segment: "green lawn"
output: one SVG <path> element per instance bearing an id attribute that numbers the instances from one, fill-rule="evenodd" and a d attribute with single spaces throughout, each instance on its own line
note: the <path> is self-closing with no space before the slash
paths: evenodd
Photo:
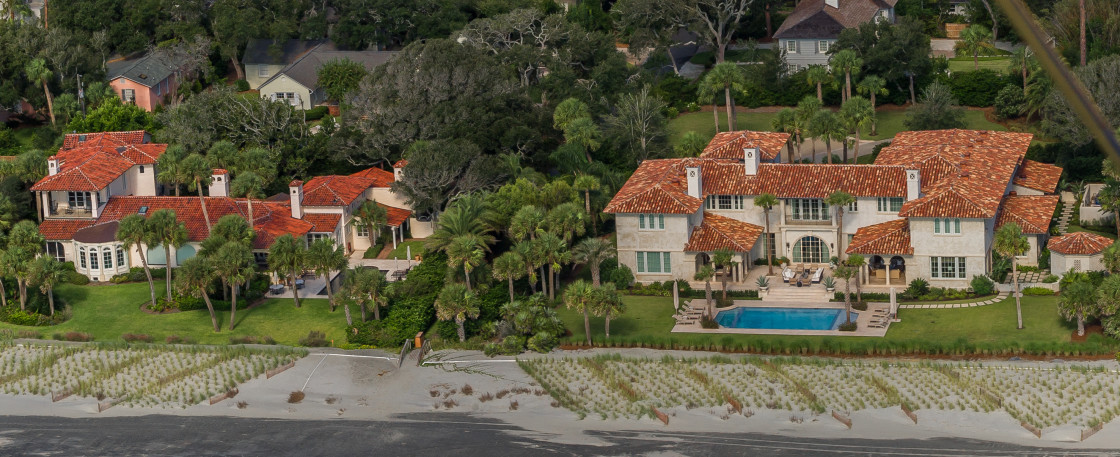
<path id="1" fill-rule="evenodd" d="M 50 129 L 49 124 L 48 126 L 21 128 L 13 131 L 13 135 L 23 150 L 31 149 L 34 135 L 37 131 L 44 129 Z"/>
<path id="2" fill-rule="evenodd" d="M 149 334 L 157 341 L 162 341 L 169 335 L 189 336 L 204 344 L 228 344 L 230 336 L 271 336 L 280 344 L 295 345 L 312 330 L 323 331 L 336 345 L 345 344 L 345 319 L 341 308 L 331 314 L 325 299 L 301 300 L 302 307 L 297 309 L 291 299 L 270 299 L 251 309 L 236 312 L 236 328 L 229 332 L 229 308 L 217 313 L 222 332 L 214 334 L 207 309 L 160 315 L 149 314 L 140 310 L 140 305 L 148 301 L 148 283 L 131 283 L 115 285 L 83 286 L 64 285 L 57 289 L 59 296 L 72 306 L 73 316 L 69 321 L 54 327 L 23 327 L 0 323 L 0 328 L 40 331 L 47 339 L 54 334 L 74 331 L 90 333 L 99 341 L 119 341 L 122 333 Z M 157 281 L 157 294 L 163 293 L 163 283 Z"/>
<path id="3" fill-rule="evenodd" d="M 694 131 L 709 139 L 715 135 L 714 121 L 710 110 L 683 114 L 669 122 L 671 144 L 676 144 L 686 132 Z M 906 130 L 904 123 L 906 116 L 905 110 L 879 110 L 877 114 L 877 135 L 871 136 L 869 127 L 861 133 L 861 140 L 876 140 L 892 138 L 899 132 Z M 742 130 L 773 131 L 770 124 L 776 113 L 752 113 L 738 113 L 736 127 Z M 968 129 L 989 130 L 1002 131 L 1007 129 L 1001 125 L 991 122 L 986 119 L 983 112 L 978 110 L 966 110 L 964 120 Z M 721 131 L 726 130 L 726 111 L 721 109 Z"/>
<path id="4" fill-rule="evenodd" d="M 979 60 L 979 69 L 987 69 L 1002 73 L 1007 73 L 1011 59 L 1004 57 L 981 57 Z M 958 57 L 950 60 L 948 69 L 952 72 L 959 72 L 976 71 L 975 63 L 971 57 Z"/>
<path id="5" fill-rule="evenodd" d="M 892 324 L 885 338 L 754 335 L 729 334 L 725 335 L 679 333 L 669 333 L 674 324 L 671 298 L 661 297 L 625 296 L 627 311 L 621 316 L 611 320 L 611 340 L 633 343 L 671 343 L 679 348 L 702 347 L 715 343 L 728 346 L 782 343 L 806 347 L 817 347 L 827 341 L 839 341 L 843 344 L 865 342 L 874 340 L 898 344 L 903 347 L 909 344 L 967 342 L 1022 346 L 1034 343 L 1044 344 L 1067 343 L 1075 325 L 1064 321 L 1058 314 L 1056 308 L 1057 296 L 1029 296 L 1022 298 L 1025 330 L 1017 330 L 1014 300 L 1008 300 L 981 307 L 954 309 L 905 309 L 900 311 L 901 322 Z M 572 334 L 565 341 L 573 343 L 584 341 L 585 337 L 582 315 L 561 306 L 556 310 Z M 601 343 L 604 339 L 603 318 L 591 317 L 592 339 Z M 1109 339 L 1110 344 L 1120 350 L 1120 342 Z"/>
<path id="6" fill-rule="evenodd" d="M 423 253 L 424 249 L 424 241 L 420 240 L 415 240 L 413 241 L 406 241 L 397 245 L 397 248 L 392 251 L 389 256 L 390 259 L 396 258 L 403 259 L 407 258 L 408 250 L 406 249 L 410 246 L 412 257 Z"/>

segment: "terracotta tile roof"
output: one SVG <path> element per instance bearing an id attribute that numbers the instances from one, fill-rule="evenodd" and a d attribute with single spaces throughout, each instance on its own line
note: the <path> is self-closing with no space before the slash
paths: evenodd
<path id="1" fill-rule="evenodd" d="M 780 198 L 824 198 L 835 191 L 843 191 L 857 197 L 904 197 L 906 193 L 905 168 L 890 166 L 808 164 L 762 164 L 758 176 L 760 190 L 771 193 Z"/>
<path id="2" fill-rule="evenodd" d="M 399 160 L 392 165 L 393 168 L 402 168 L 406 166 L 408 162 L 407 160 L 403 159 Z"/>
<path id="3" fill-rule="evenodd" d="M 1004 194 L 1032 138 L 1031 134 L 1021 133 L 965 130 L 936 130 L 938 131 L 900 132 L 888 147 L 882 149 L 875 165 L 899 165 L 909 169 L 920 169 L 923 196 L 904 205 L 899 215 L 906 217 L 973 217 L 986 218 L 995 217 Z"/>
<path id="4" fill-rule="evenodd" d="M 873 255 L 912 255 L 914 251 L 911 241 L 909 222 L 907 219 L 898 219 L 882 223 L 859 228 L 845 251 L 850 254 L 855 253 Z"/>
<path id="5" fill-rule="evenodd" d="M 405 209 L 390 206 L 379 203 L 378 204 L 387 209 L 387 224 L 391 227 L 399 227 L 412 215 L 412 211 Z"/>
<path id="6" fill-rule="evenodd" d="M 360 196 L 369 188 L 375 184 L 374 179 L 364 177 L 329 175 L 314 178 L 304 184 L 304 191 L 303 206 L 347 206 Z"/>
<path id="7" fill-rule="evenodd" d="M 1016 196 L 1005 197 L 996 225 L 996 229 L 1009 222 L 1016 222 L 1025 234 L 1045 234 L 1049 232 L 1049 226 L 1059 199 L 1059 195 L 1031 196 Z"/>
<path id="8" fill-rule="evenodd" d="M 745 131 L 734 131 L 716 133 L 699 157 L 706 158 L 744 160 L 744 148 L 756 147 L 760 149 L 762 161 L 770 161 L 779 156 L 782 149 L 790 137 L 789 133 Z"/>
<path id="9" fill-rule="evenodd" d="M 97 220 L 97 224 L 120 220 L 128 215 L 138 213 L 141 207 L 147 207 L 146 215 L 161 209 L 169 209 L 174 211 L 178 220 L 186 225 L 189 241 L 200 241 L 206 238 L 208 234 L 199 199 L 194 197 L 112 197 Z M 254 228 L 258 234 L 253 244 L 255 249 L 266 249 L 275 238 L 286 233 L 301 236 L 309 232 L 313 226 L 311 222 L 291 218 L 290 207 L 280 204 L 259 200 L 253 203 Z M 248 220 L 248 200 L 225 197 L 206 197 L 206 203 L 212 225 L 216 223 L 221 217 L 232 214 Z"/>
<path id="10" fill-rule="evenodd" d="M 106 187 L 135 165 L 154 165 L 167 148 L 166 144 L 144 144 L 146 132 L 140 131 L 134 132 L 113 132 L 66 135 L 63 146 L 53 158 L 59 161 L 59 169 L 56 174 L 44 177 L 30 189 L 34 191 L 96 191 Z M 79 140 L 84 136 L 85 140 Z"/>
<path id="11" fill-rule="evenodd" d="M 1019 172 L 1014 179 L 1014 184 L 1023 187 L 1047 193 L 1053 193 L 1056 189 L 1062 175 L 1063 169 L 1051 164 L 1047 164 L 1031 160 L 1024 160 L 1020 167 Z"/>
<path id="12" fill-rule="evenodd" d="M 303 220 L 313 224 L 312 232 L 325 233 L 330 233 L 334 232 L 340 222 L 342 215 L 335 213 L 305 213 L 303 219 Z"/>
<path id="13" fill-rule="evenodd" d="M 1092 255 L 1100 253 L 1115 241 L 1106 237 L 1089 232 L 1074 232 L 1049 239 L 1047 247 L 1050 251 L 1066 255 Z"/>
<path id="14" fill-rule="evenodd" d="M 62 149 L 64 150 L 74 148 L 80 145 L 112 146 L 133 145 L 141 144 L 145 143 L 147 132 L 141 130 L 136 131 L 109 132 L 87 133 L 81 133 L 65 134 Z"/>
<path id="15" fill-rule="evenodd" d="M 785 20 L 774 34 L 774 38 L 810 38 L 821 39 L 838 37 L 841 31 L 846 28 L 854 28 L 863 23 L 872 20 L 880 9 L 887 9 L 892 7 L 898 0 L 839 0 L 839 8 L 828 6 L 824 0 L 801 0 L 793 11 Z M 801 52 L 813 52 L 808 49 Z"/>
<path id="16" fill-rule="evenodd" d="M 70 240 L 77 231 L 88 226 L 93 225 L 96 221 L 85 219 L 86 220 L 64 219 L 45 219 L 39 226 L 40 232 L 46 240 Z"/>
<path id="17" fill-rule="evenodd" d="M 604 213 L 636 213 L 651 212 L 673 214 L 692 214 L 699 210 L 703 203 L 700 199 L 689 196 L 685 193 L 682 159 L 659 159 L 644 161 L 604 209 Z"/>
<path id="18" fill-rule="evenodd" d="M 710 213 L 705 212 L 702 224 L 694 229 L 684 250 L 690 252 L 708 252 L 723 248 L 729 249 L 734 252 L 748 252 L 753 248 L 763 231 L 763 227 Z"/>
<path id="19" fill-rule="evenodd" d="M 395 179 L 393 172 L 380 169 L 376 167 L 373 167 L 354 173 L 348 176 L 371 179 L 374 181 L 371 187 L 383 188 L 388 187 L 395 181 Z"/>

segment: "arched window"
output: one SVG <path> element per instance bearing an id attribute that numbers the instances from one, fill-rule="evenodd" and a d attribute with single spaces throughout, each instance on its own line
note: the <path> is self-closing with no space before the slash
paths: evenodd
<path id="1" fill-rule="evenodd" d="M 820 238 L 813 236 L 805 236 L 797 241 L 793 248 L 793 262 L 802 263 L 825 263 L 829 261 L 829 250 L 827 244 L 823 242 Z"/>
<path id="2" fill-rule="evenodd" d="M 89 262 L 91 270 L 95 270 L 99 269 L 98 248 L 90 248 L 89 255 Z"/>
<path id="3" fill-rule="evenodd" d="M 196 252 L 195 248 L 189 244 L 185 244 L 176 250 L 175 257 L 177 265 L 181 265 L 185 261 L 195 256 Z"/>
<path id="4" fill-rule="evenodd" d="M 102 256 L 103 268 L 108 270 L 113 268 L 113 256 L 112 249 L 108 247 L 104 247 L 101 252 L 102 252 Z"/>
<path id="5" fill-rule="evenodd" d="M 83 270 L 87 268 L 86 249 L 80 246 L 78 255 L 80 266 Z"/>

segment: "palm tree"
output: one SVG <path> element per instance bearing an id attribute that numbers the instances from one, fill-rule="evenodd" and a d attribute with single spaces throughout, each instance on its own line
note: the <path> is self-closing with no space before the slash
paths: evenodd
<path id="1" fill-rule="evenodd" d="M 175 197 L 180 196 L 181 190 L 181 186 L 191 180 L 183 166 L 183 162 L 187 156 L 186 150 L 182 147 L 178 145 L 172 145 L 159 157 L 156 168 L 158 170 L 157 177 L 157 181 L 163 184 L 174 187 Z"/>
<path id="2" fill-rule="evenodd" d="M 12 274 L 12 264 L 7 261 L 9 255 L 6 249 L 0 249 L 0 307 L 7 307 L 6 290 L 3 282 L 3 278 L 11 274 Z M 3 245 L 1 237 L 0 239 L 0 246 Z"/>
<path id="3" fill-rule="evenodd" d="M 823 92 L 822 88 L 824 84 L 830 83 L 833 81 L 833 77 L 826 66 L 820 65 L 811 65 L 806 72 L 806 79 L 808 84 L 816 87 L 817 97 L 818 101 L 823 102 Z"/>
<path id="4" fill-rule="evenodd" d="M 712 100 L 712 108 L 715 130 L 716 134 L 720 132 L 718 101 L 720 88 L 706 84 L 706 79 L 702 79 L 697 89 L 697 100 Z"/>
<path id="5" fill-rule="evenodd" d="M 1080 279 L 1073 282 L 1063 289 L 1059 295 L 1058 309 L 1061 315 L 1067 319 L 1077 319 L 1077 336 L 1085 336 L 1085 320 L 1096 315 L 1096 310 L 1098 303 L 1097 290 L 1088 279 Z M 1113 290 L 1105 290 L 1103 283 L 1100 293 L 1111 294 Z"/>
<path id="6" fill-rule="evenodd" d="M 856 96 L 848 99 L 842 106 L 840 110 L 840 118 L 855 135 L 855 158 L 858 163 L 860 134 L 862 129 L 875 122 L 875 111 L 868 100 L 860 96 Z M 845 154 L 844 160 L 847 162 L 847 158 Z"/>
<path id="7" fill-rule="evenodd" d="M 586 340 L 589 346 L 592 344 L 590 330 L 590 315 L 593 310 L 595 288 L 586 281 L 582 280 L 577 280 L 570 284 L 563 294 L 563 300 L 567 309 L 573 309 L 583 314 L 584 319 Z"/>
<path id="8" fill-rule="evenodd" d="M 838 256 L 842 258 L 842 253 L 844 252 L 843 239 L 843 217 L 844 209 L 850 204 L 856 201 L 852 195 L 843 191 L 835 191 L 829 195 L 824 199 L 824 203 L 836 209 L 837 225 L 837 238 L 836 249 Z"/>
<path id="9" fill-rule="evenodd" d="M 1113 274 L 1120 273 L 1120 243 L 1114 242 L 1106 248 L 1102 256 L 1102 262 L 1106 270 Z"/>
<path id="10" fill-rule="evenodd" d="M 494 259 L 493 263 L 492 274 L 495 279 L 508 281 L 510 302 L 513 302 L 515 298 L 514 291 L 514 281 L 526 276 L 525 261 L 516 251 L 509 251 Z"/>
<path id="11" fill-rule="evenodd" d="M 53 98 L 47 83 L 53 76 L 53 72 L 48 68 L 44 59 L 40 58 L 36 58 L 27 63 L 24 70 L 29 80 L 40 83 L 42 86 L 47 100 L 48 108 L 52 126 L 56 124 L 55 115 L 53 109 Z"/>
<path id="12" fill-rule="evenodd" d="M 817 112 L 823 108 L 821 102 L 811 96 L 807 95 L 799 102 L 795 110 L 794 123 L 793 127 L 799 158 L 801 157 L 800 146 L 804 141 L 809 129 L 812 119 Z M 810 158 L 810 162 L 815 162 L 815 140 Z"/>
<path id="13" fill-rule="evenodd" d="M 331 312 L 335 310 L 336 305 L 332 288 L 330 274 L 334 271 L 346 270 L 348 262 L 343 246 L 336 246 L 332 240 L 324 238 L 312 243 L 306 251 L 305 258 L 307 265 L 324 279 Z"/>
<path id="14" fill-rule="evenodd" d="M 796 139 L 795 133 L 797 120 L 795 111 L 790 108 L 782 108 L 771 120 L 771 128 L 776 132 L 787 133 L 791 134 L 786 143 L 787 151 L 787 162 L 793 162 L 793 146 Z M 797 159 L 800 160 L 800 154 Z"/>
<path id="15" fill-rule="evenodd" d="M 453 239 L 450 245 L 446 247 L 449 268 L 456 269 L 462 266 L 466 285 L 468 291 L 473 291 L 470 278 L 471 271 L 476 267 L 484 263 L 485 259 L 483 248 L 477 237 L 470 235 L 462 235 Z"/>
<path id="16" fill-rule="evenodd" d="M 237 298 L 240 286 L 246 283 L 254 272 L 253 265 L 253 257 L 251 249 L 248 245 L 237 242 L 228 242 L 218 249 L 211 260 L 214 272 L 228 283 L 233 290 L 231 302 L 231 310 L 229 330 L 234 330 L 236 319 Z M 289 237 L 291 235 L 283 235 Z"/>
<path id="17" fill-rule="evenodd" d="M 9 233 L 7 251 L 3 262 L 9 265 L 7 269 L 17 278 L 17 285 L 20 295 L 21 311 L 26 309 L 28 282 L 30 278 L 32 263 L 41 250 L 45 241 L 37 226 L 32 221 L 24 220 L 14 225 Z"/>
<path id="18" fill-rule="evenodd" d="M 187 156 L 180 164 L 184 174 L 188 179 L 189 184 L 188 190 L 192 189 L 197 191 L 207 230 L 208 237 L 211 229 L 211 221 L 209 216 L 207 204 L 203 194 L 203 188 L 210 185 L 213 177 L 213 170 L 209 165 L 205 157 L 196 153 Z"/>
<path id="19" fill-rule="evenodd" d="M 595 314 L 605 317 L 604 327 L 605 329 L 605 337 L 609 339 L 609 335 L 610 320 L 624 313 L 626 308 L 621 296 L 616 289 L 613 283 L 608 283 L 601 287 L 597 287 L 593 289 L 593 299 L 592 304 Z"/>
<path id="20" fill-rule="evenodd" d="M 705 265 L 696 272 L 694 276 L 694 280 L 699 281 L 703 281 L 705 284 L 705 293 L 706 305 L 708 316 L 712 316 L 714 314 L 712 308 L 712 298 L 711 281 L 715 275 L 715 269 L 710 265 Z"/>
<path id="21" fill-rule="evenodd" d="M 833 270 L 833 275 L 842 279 L 845 281 L 845 288 L 844 293 L 846 309 L 846 320 L 847 324 L 851 325 L 851 311 L 850 288 L 850 282 L 856 273 L 855 269 L 849 266 L 842 264 Z"/>
<path id="22" fill-rule="evenodd" d="M 573 180 L 573 188 L 584 193 L 585 211 L 590 219 L 593 230 L 593 234 L 597 234 L 597 225 L 595 222 L 595 213 L 592 212 L 591 208 L 590 195 L 591 191 L 599 190 L 601 186 L 600 180 L 596 176 L 585 174 L 580 174 Z"/>
<path id="23" fill-rule="evenodd" d="M 566 243 L 570 243 L 576 237 L 586 234 L 587 216 L 577 203 L 571 202 L 567 202 L 559 205 L 548 212 L 546 218 L 546 224 L 548 227 L 548 231 L 561 237 Z"/>
<path id="24" fill-rule="evenodd" d="M 510 236 L 517 240 L 535 240 L 538 234 L 543 233 L 543 229 L 545 225 L 545 213 L 538 206 L 528 205 L 520 208 L 513 216 L 510 221 L 509 232 Z"/>
<path id="25" fill-rule="evenodd" d="M 453 320 L 457 326 L 457 331 L 460 343 L 465 341 L 465 331 L 464 324 L 467 318 L 473 319 L 478 317 L 480 312 L 479 308 L 480 300 L 474 292 L 457 283 L 449 283 L 441 290 L 435 302 L 436 314 L 441 321 Z"/>
<path id="26" fill-rule="evenodd" d="M 166 299 L 169 304 L 172 300 L 172 267 L 171 263 L 172 255 L 172 248 L 178 248 L 187 242 L 188 233 L 185 224 L 178 221 L 174 212 L 169 209 L 162 209 L 154 212 L 150 215 L 146 225 L 148 235 L 146 245 L 151 246 L 162 244 L 165 252 L 166 266 Z"/>
<path id="27" fill-rule="evenodd" d="M 151 300 L 153 307 L 156 303 L 154 287 L 154 281 L 148 264 L 146 259 L 144 246 L 148 238 L 147 220 L 142 215 L 136 214 L 131 214 L 121 219 L 119 225 L 116 236 L 117 241 L 120 241 L 125 249 L 129 249 L 135 247 L 148 281 L 150 290 Z"/>
<path id="28" fill-rule="evenodd" d="M 300 307 L 299 291 L 296 285 L 296 277 L 303 271 L 306 253 L 306 249 L 303 240 L 294 238 L 291 234 L 285 234 L 276 239 L 269 249 L 268 261 L 270 269 L 281 277 L 287 277 L 291 284 L 296 308 Z"/>
<path id="29" fill-rule="evenodd" d="M 263 191 L 266 184 L 265 179 L 256 173 L 250 171 L 246 171 L 238 174 L 231 182 L 231 194 L 236 197 L 242 197 L 246 198 L 249 212 L 249 225 L 251 229 L 255 228 L 255 219 L 253 207 L 253 199 L 264 198 Z"/>
<path id="30" fill-rule="evenodd" d="M 375 320 L 380 320 L 380 308 L 388 305 L 386 293 L 388 283 L 383 273 L 379 269 L 358 267 L 348 273 L 344 290 L 359 303 L 362 321 L 366 321 L 366 304 L 372 305 Z M 353 326 L 348 305 L 343 304 L 348 326 Z"/>
<path id="31" fill-rule="evenodd" d="M 831 58 L 829 64 L 833 70 L 844 74 L 844 78 L 843 101 L 846 101 L 852 97 L 852 85 L 851 78 L 853 74 L 858 74 L 863 64 L 863 60 L 857 55 L 855 51 L 848 49 L 844 49 L 834 54 Z"/>
<path id="32" fill-rule="evenodd" d="M 181 295 L 202 298 L 206 305 L 210 315 L 215 333 L 221 331 L 214 308 L 209 296 L 213 288 L 213 284 L 217 274 L 210 260 L 202 256 L 196 256 L 182 262 L 179 266 L 175 282 L 176 289 Z"/>
<path id="33" fill-rule="evenodd" d="M 575 263 L 587 265 L 590 270 L 592 279 L 592 283 L 594 287 L 601 287 L 600 264 L 607 259 L 616 258 L 617 252 L 612 242 L 609 240 L 598 238 L 587 238 L 582 241 L 573 248 L 572 253 L 572 257 Z"/>
<path id="34" fill-rule="evenodd" d="M 734 111 L 734 103 L 732 95 L 732 91 L 739 93 L 745 93 L 747 81 L 744 73 L 740 67 L 735 63 L 731 62 L 723 62 L 715 65 L 704 78 L 702 85 L 723 89 L 728 117 L 728 131 L 734 131 L 737 120 Z"/>
<path id="35" fill-rule="evenodd" d="M 861 285 L 862 281 L 862 267 L 867 264 L 866 260 L 863 255 L 856 253 L 848 256 L 845 262 L 847 265 L 855 269 L 856 285 L 857 303 L 862 303 L 862 289 Z"/>
<path id="36" fill-rule="evenodd" d="M 827 158 L 827 163 L 833 164 L 833 154 L 831 144 L 833 140 L 843 141 L 846 137 L 847 131 L 842 121 L 835 113 L 828 109 L 820 109 L 813 117 L 810 121 L 808 127 L 809 135 L 823 140 L 826 144 Z"/>
<path id="37" fill-rule="evenodd" d="M 1024 97 L 1028 95 L 1028 71 L 1034 68 L 1037 62 L 1028 46 L 1023 46 L 1013 51 L 1010 57 L 1009 68 L 1017 70 L 1021 73 Z"/>
<path id="38" fill-rule="evenodd" d="M 471 235 L 475 236 L 484 250 L 489 251 L 489 246 L 495 242 L 492 223 L 495 215 L 487 208 L 484 198 L 479 195 L 466 194 L 459 197 L 439 216 L 438 224 L 433 233 L 425 242 L 425 247 L 430 251 L 445 251 L 455 238 L 465 235 Z"/>
<path id="39" fill-rule="evenodd" d="M 353 213 L 352 223 L 355 226 L 364 228 L 367 233 L 369 243 L 371 248 L 376 244 L 375 239 L 375 233 L 379 232 L 382 226 L 386 225 L 388 221 L 387 209 L 376 202 L 372 200 L 365 200 Z"/>
<path id="40" fill-rule="evenodd" d="M 1017 264 L 1016 257 L 1029 249 L 1029 243 L 1026 237 L 1022 233 L 1021 227 L 1016 222 L 1009 222 L 1001 227 L 996 231 L 993 246 L 994 250 L 1002 256 L 1009 258 L 1012 266 L 1013 294 L 1015 297 L 1017 317 L 1017 329 L 1024 329 L 1023 323 L 1017 273 Z"/>
<path id="41" fill-rule="evenodd" d="M 55 312 L 55 304 L 53 294 L 53 289 L 57 285 L 65 282 L 69 276 L 69 270 L 65 267 L 63 263 L 49 256 L 41 256 L 33 261 L 30 268 L 30 279 L 32 283 L 38 285 L 41 292 L 47 295 L 49 304 L 50 314 L 52 317 Z"/>
<path id="42" fill-rule="evenodd" d="M 532 293 L 536 294 L 536 282 L 538 279 L 537 269 L 543 267 L 545 261 L 538 242 L 534 240 L 523 240 L 516 243 L 513 247 L 512 251 L 517 253 L 521 258 L 527 271 L 527 275 Z M 542 292 L 548 290 L 543 281 L 543 274 L 538 277 L 542 280 Z"/>
<path id="43" fill-rule="evenodd" d="M 764 214 L 766 243 L 768 275 L 772 276 L 774 274 L 773 270 L 772 253 L 773 249 L 771 245 L 770 230 L 770 212 L 779 202 L 775 195 L 768 193 L 762 193 L 754 198 L 754 205 L 763 210 Z"/>
<path id="44" fill-rule="evenodd" d="M 567 244 L 564 240 L 552 233 L 544 233 L 538 241 L 542 255 L 548 267 L 548 293 L 550 300 L 555 299 L 556 277 L 556 273 L 564 263 L 568 262 L 571 256 Z"/>
<path id="45" fill-rule="evenodd" d="M 720 277 L 722 288 L 722 300 L 727 301 L 727 284 L 728 280 L 731 275 L 731 269 L 738 263 L 732 260 L 734 253 L 729 249 L 725 248 L 721 248 L 714 251 L 712 257 L 712 262 L 715 268 L 723 270 Z"/>
<path id="46" fill-rule="evenodd" d="M 959 40 L 955 45 L 955 50 L 971 54 L 974 58 L 974 69 L 979 71 L 978 57 L 981 52 L 994 50 L 994 46 L 992 42 L 993 37 L 990 30 L 982 25 L 977 24 L 973 24 L 961 31 Z"/>
<path id="47" fill-rule="evenodd" d="M 1105 177 L 1105 184 L 1098 193 L 1097 198 L 1100 204 L 1102 210 L 1113 214 L 1118 236 L 1120 236 L 1120 180 L 1109 177 Z M 1105 170 L 1110 170 L 1111 166 L 1102 168 Z"/>
<path id="48" fill-rule="evenodd" d="M 863 94 L 869 94 L 871 107 L 874 111 L 876 104 L 876 95 L 887 95 L 889 92 L 886 86 L 887 82 L 881 77 L 873 75 L 868 75 L 861 80 L 857 88 L 858 93 Z M 877 128 L 876 121 L 873 119 L 871 123 L 871 136 L 877 135 Z"/>

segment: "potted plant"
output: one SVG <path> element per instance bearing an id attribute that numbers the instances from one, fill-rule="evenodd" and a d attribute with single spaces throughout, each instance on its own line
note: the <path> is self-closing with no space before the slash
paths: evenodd
<path id="1" fill-rule="evenodd" d="M 827 292 L 834 292 L 835 288 L 835 279 L 831 276 L 829 276 L 824 278 L 823 282 L 825 286 Z"/>
<path id="2" fill-rule="evenodd" d="M 767 276 L 759 276 L 756 282 L 758 286 L 760 291 L 763 292 L 767 291 L 769 287 L 769 282 Z"/>

